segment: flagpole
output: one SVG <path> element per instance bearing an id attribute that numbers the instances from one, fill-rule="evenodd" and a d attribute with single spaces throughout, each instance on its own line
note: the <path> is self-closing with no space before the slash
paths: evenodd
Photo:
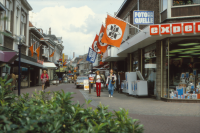
<path id="1" fill-rule="evenodd" d="M 137 29 L 141 31 L 142 31 L 142 30 L 135 26 L 125 21 L 124 20 L 117 17 L 115 17 L 115 18 L 124 22 Z M 107 14 L 113 17 L 112 15 L 107 12 Z"/>

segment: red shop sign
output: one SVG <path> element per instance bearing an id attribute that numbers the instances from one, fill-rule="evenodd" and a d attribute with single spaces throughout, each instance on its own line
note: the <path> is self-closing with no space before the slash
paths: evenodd
<path id="1" fill-rule="evenodd" d="M 155 25 L 150 25 L 150 35 L 158 35 L 162 34 L 160 35 L 171 34 L 179 34 L 186 33 L 184 34 L 189 33 L 196 33 L 194 32 L 199 33 L 200 31 L 200 22 L 194 22 L 196 23 L 190 22 L 192 23 L 183 23 L 171 24 Z"/>

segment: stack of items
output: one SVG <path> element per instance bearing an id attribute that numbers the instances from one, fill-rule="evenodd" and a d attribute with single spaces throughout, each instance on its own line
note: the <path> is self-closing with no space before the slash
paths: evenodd
<path id="1" fill-rule="evenodd" d="M 183 73 L 182 72 L 180 81 L 179 86 L 176 87 L 176 91 L 171 91 L 170 96 L 170 98 L 175 99 L 200 99 L 200 82 L 198 82 L 198 84 L 196 88 L 195 87 L 195 77 L 196 75 L 191 73 L 189 78 L 189 73 Z"/>

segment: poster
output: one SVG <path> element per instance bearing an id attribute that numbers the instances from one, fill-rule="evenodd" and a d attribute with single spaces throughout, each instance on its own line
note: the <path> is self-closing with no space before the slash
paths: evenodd
<path id="1" fill-rule="evenodd" d="M 89 80 L 84 80 L 84 90 L 89 90 Z"/>
<path id="2" fill-rule="evenodd" d="M 95 74 L 89 74 L 89 82 L 93 83 L 93 79 L 94 81 Z"/>

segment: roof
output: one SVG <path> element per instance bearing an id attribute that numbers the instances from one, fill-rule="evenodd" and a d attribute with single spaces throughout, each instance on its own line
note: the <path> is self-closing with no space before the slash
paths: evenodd
<path id="1" fill-rule="evenodd" d="M 34 27 L 32 23 L 29 21 L 29 27 Z"/>
<path id="2" fill-rule="evenodd" d="M 45 37 L 49 37 L 50 39 L 54 41 L 57 40 L 58 40 L 56 36 L 54 35 L 48 35 L 44 34 Z"/>
<path id="3" fill-rule="evenodd" d="M 118 10 L 116 16 L 118 16 L 122 13 L 126 6 L 131 0 L 124 0 L 124 1 Z"/>

